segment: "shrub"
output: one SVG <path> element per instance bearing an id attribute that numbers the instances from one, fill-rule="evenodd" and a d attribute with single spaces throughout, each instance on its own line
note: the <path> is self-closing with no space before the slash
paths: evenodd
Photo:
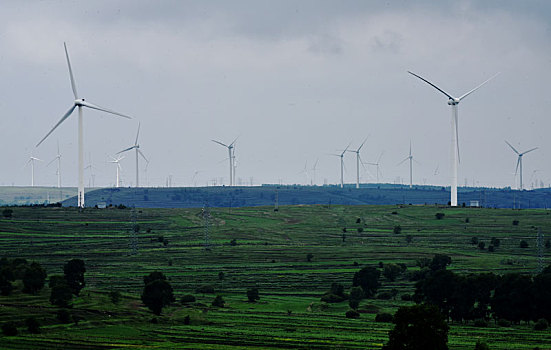
<path id="1" fill-rule="evenodd" d="M 477 340 L 477 342 L 475 346 L 475 350 L 488 350 L 490 349 L 488 345 L 484 342 L 479 340 Z"/>
<path id="2" fill-rule="evenodd" d="M 2 326 L 2 333 L 6 336 L 16 336 L 18 333 L 18 331 L 15 323 L 11 321 L 7 321 L 9 322 L 5 322 Z"/>
<path id="3" fill-rule="evenodd" d="M 517 226 L 518 226 L 519 222 L 519 220 L 513 220 L 512 225 Z"/>
<path id="4" fill-rule="evenodd" d="M 500 246 L 500 239 L 493 237 L 492 236 L 490 243 L 492 245 L 497 248 L 498 247 Z"/>
<path id="5" fill-rule="evenodd" d="M 58 321 L 64 324 L 70 323 L 71 321 L 71 316 L 68 310 L 61 308 L 63 309 L 59 309 L 56 314 L 56 317 Z"/>
<path id="6" fill-rule="evenodd" d="M 395 227 L 394 225 L 393 233 L 396 234 L 400 234 L 402 231 L 402 229 L 400 225 L 396 225 Z"/>
<path id="7" fill-rule="evenodd" d="M 8 208 L 2 211 L 2 216 L 3 214 L 4 218 L 11 218 L 13 213 L 13 210 Z"/>
<path id="8" fill-rule="evenodd" d="M 232 239 L 230 242 L 231 247 L 232 246 L 236 246 L 237 244 L 236 239 Z"/>
<path id="9" fill-rule="evenodd" d="M 360 316 L 360 315 L 357 311 L 353 310 L 348 310 L 345 314 L 346 318 L 359 318 Z"/>
<path id="10" fill-rule="evenodd" d="M 30 317 L 26 319 L 25 323 L 27 327 L 27 330 L 32 334 L 36 334 L 40 333 L 40 323 L 34 317 Z"/>
<path id="11" fill-rule="evenodd" d="M 411 294 L 402 294 L 401 296 L 401 300 L 404 301 L 411 301 L 412 299 L 412 298 Z"/>
<path id="12" fill-rule="evenodd" d="M 392 293 L 388 292 L 377 293 L 377 299 L 384 300 L 390 300 L 392 297 Z"/>
<path id="13" fill-rule="evenodd" d="M 413 236 L 408 234 L 407 236 L 406 234 L 406 241 L 408 244 L 412 242 L 413 238 Z"/>
<path id="14" fill-rule="evenodd" d="M 109 293 L 109 297 L 112 303 L 114 304 L 118 304 L 120 301 L 121 297 L 121 293 L 118 291 L 110 291 Z"/>
<path id="15" fill-rule="evenodd" d="M 527 241 L 525 240 L 521 240 L 520 243 L 520 248 L 528 248 L 528 246 L 529 246 Z"/>
<path id="16" fill-rule="evenodd" d="M 392 323 L 393 321 L 393 315 L 389 313 L 378 313 L 375 318 L 376 323 L 377 322 Z"/>
<path id="17" fill-rule="evenodd" d="M 511 322 L 508 320 L 501 318 L 497 320 L 497 324 L 502 327 L 507 327 L 511 326 Z"/>
<path id="18" fill-rule="evenodd" d="M 313 254 L 309 253 L 308 253 L 306 257 L 307 261 L 307 262 L 311 262 L 311 261 L 314 256 Z"/>
<path id="19" fill-rule="evenodd" d="M 468 217 L 465 219 L 465 223 L 470 223 L 470 219 Z"/>
<path id="20" fill-rule="evenodd" d="M 181 302 L 183 304 L 194 302 L 196 301 L 196 298 L 192 295 L 188 294 L 183 296 L 182 295 Z"/>
<path id="21" fill-rule="evenodd" d="M 225 306 L 225 302 L 222 296 L 218 295 L 217 295 L 213 301 L 212 304 L 212 306 L 219 307 L 223 308 Z"/>
<path id="22" fill-rule="evenodd" d="M 474 236 L 471 239 L 471 244 L 473 245 L 477 245 L 479 241 L 478 237 Z"/>
<path id="23" fill-rule="evenodd" d="M 359 307 L 360 301 L 361 300 L 355 299 L 350 299 L 349 301 L 349 305 L 351 309 L 355 310 Z"/>
<path id="24" fill-rule="evenodd" d="M 260 299 L 259 295 L 259 291 L 258 288 L 251 288 L 247 290 L 247 297 L 249 302 L 255 302 L 255 301 Z"/>
<path id="25" fill-rule="evenodd" d="M 437 220 L 440 220 L 445 217 L 445 214 L 443 213 L 436 213 L 435 216 Z"/>
<path id="26" fill-rule="evenodd" d="M 474 326 L 477 327 L 486 327 L 488 326 L 488 322 L 486 320 L 482 319 L 477 319 L 475 320 L 474 321 Z"/>
<path id="27" fill-rule="evenodd" d="M 547 329 L 549 326 L 549 324 L 547 320 L 542 318 L 543 319 L 539 319 L 534 326 L 534 330 L 538 331 L 542 331 Z"/>
<path id="28" fill-rule="evenodd" d="M 495 250 L 494 246 L 492 245 L 491 244 L 488 248 L 488 252 L 494 252 Z"/>
<path id="29" fill-rule="evenodd" d="M 357 230 L 358 233 L 361 233 L 365 230 L 361 227 L 358 227 Z"/>
<path id="30" fill-rule="evenodd" d="M 323 302 L 330 303 L 338 303 L 344 301 L 346 298 L 342 296 L 337 295 L 330 292 L 328 292 L 321 297 L 321 301 Z"/>
<path id="31" fill-rule="evenodd" d="M 482 241 L 481 240 L 478 244 L 478 248 L 481 250 L 484 250 L 485 248 L 485 243 Z"/>
<path id="32" fill-rule="evenodd" d="M 356 221 L 356 223 L 361 223 L 361 218 L 357 218 Z"/>
<path id="33" fill-rule="evenodd" d="M 190 317 L 188 314 L 184 319 L 184 325 L 189 325 L 190 323 Z"/>

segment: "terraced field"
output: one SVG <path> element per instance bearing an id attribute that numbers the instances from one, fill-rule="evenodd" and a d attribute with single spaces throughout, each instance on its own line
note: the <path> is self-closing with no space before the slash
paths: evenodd
<path id="1" fill-rule="evenodd" d="M 140 228 L 137 254 L 131 255 L 132 209 L 89 209 L 79 212 L 73 208 L 13 208 L 13 219 L 0 219 L 0 256 L 38 261 L 46 268 L 49 275 L 60 274 L 64 263 L 74 257 L 86 261 L 86 287 L 75 301 L 72 312 L 82 318 L 78 324 L 60 324 L 55 317 L 57 309 L 48 302 L 49 288 L 36 297 L 21 293 L 20 285 L 12 296 L 0 298 L 0 323 L 14 319 L 22 325 L 26 316 L 35 315 L 43 325 L 41 334 L 31 335 L 22 326 L 17 337 L 0 337 L 1 347 L 9 349 L 76 348 L 103 349 L 132 347 L 147 348 L 348 348 L 379 349 L 386 340 L 392 324 L 374 322 L 375 314 L 380 311 L 393 312 L 401 305 L 408 305 L 398 296 L 413 293 L 413 283 L 402 277 L 391 283 L 383 278 L 381 291 L 398 290 L 397 300 L 363 300 L 360 306 L 361 318 L 345 319 L 348 303 L 327 304 L 320 302 L 320 297 L 334 281 L 350 287 L 354 272 L 367 265 L 372 266 L 391 262 L 406 263 L 409 272 L 416 270 L 416 259 L 442 253 L 452 256 L 451 269 L 458 272 L 534 272 L 538 266 L 536 243 L 538 228 L 546 233 L 551 231 L 551 211 L 439 207 L 435 206 L 285 206 L 275 213 L 271 207 L 212 209 L 209 228 L 209 249 L 205 249 L 205 230 L 201 209 L 137 209 L 134 214 Z M 450 349 L 473 349 L 477 338 L 485 340 L 492 349 L 514 349 L 551 348 L 550 331 L 535 332 L 530 325 L 476 327 L 452 323 L 449 338 Z M 153 314 L 140 303 L 144 275 L 156 270 L 161 271 L 171 280 L 178 302 L 183 294 L 194 294 L 198 301 L 190 305 L 174 303 L 152 324 Z M 196 287 L 211 284 L 226 301 L 226 308 L 211 307 L 214 294 L 195 294 Z M 499 238 L 502 244 L 492 253 L 470 244 L 473 235 L 488 245 L 492 237 Z M 259 287 L 260 302 L 247 303 L 246 290 L 251 287 Z M 112 289 L 122 292 L 123 300 L 115 306 L 107 295 Z M 519 248 L 520 240 L 528 241 L 529 248 Z M 392 233 L 396 225 L 402 226 L 401 234 Z M 446 214 L 440 221 L 435 216 L 436 212 Z M 191 324 L 184 324 L 185 316 L 190 316 Z M 160 236 L 169 242 L 165 245 L 159 241 Z M 411 235 L 411 244 L 406 241 L 406 235 Z M 307 254 L 314 256 L 307 262 Z"/>

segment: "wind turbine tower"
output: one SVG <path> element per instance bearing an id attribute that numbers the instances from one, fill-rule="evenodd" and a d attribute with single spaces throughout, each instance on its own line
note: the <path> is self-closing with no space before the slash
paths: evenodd
<path id="1" fill-rule="evenodd" d="M 409 168 L 410 182 L 409 187 L 411 190 L 412 186 L 412 163 L 414 159 L 413 160 L 411 145 L 411 141 L 410 143 L 409 154 L 405 159 L 401 161 L 398 165 L 400 165 L 407 160 L 409 160 Z"/>
<path id="2" fill-rule="evenodd" d="M 518 155 L 518 157 L 515 174 L 516 175 L 520 169 L 520 183 L 519 190 L 523 190 L 523 170 L 522 161 L 523 157 L 525 154 L 535 150 L 539 148 L 537 147 L 533 148 L 524 152 L 520 153 L 512 146 L 509 142 L 505 141 L 510 148 Z"/>
<path id="3" fill-rule="evenodd" d="M 66 44 L 64 43 L 65 52 L 68 66 L 72 89 L 75 99 L 72 106 L 63 116 L 59 121 L 46 135 L 36 146 L 37 147 L 62 123 L 71 115 L 74 110 L 78 107 L 78 208 L 84 208 L 85 204 L 84 197 L 84 160 L 83 137 L 83 116 L 82 107 L 86 107 L 130 119 L 130 117 L 108 109 L 99 106 L 86 101 L 84 98 L 79 98 L 77 92 L 76 85 L 71 66 Z"/>
<path id="4" fill-rule="evenodd" d="M 360 161 L 361 163 L 360 151 L 367 139 L 367 137 L 358 148 L 357 150 L 347 150 L 350 152 L 356 153 L 356 159 L 357 171 L 357 175 L 356 188 L 359 189 L 360 177 Z"/>
<path id="5" fill-rule="evenodd" d="M 61 156 L 59 148 L 59 142 L 57 145 L 57 154 L 55 158 L 46 165 L 48 166 L 54 162 L 56 159 L 57 161 L 57 168 L 56 172 L 57 178 L 57 187 L 60 188 L 61 188 L 61 169 L 60 164 Z"/>
<path id="6" fill-rule="evenodd" d="M 341 179 L 340 187 L 343 188 L 344 186 L 344 177 L 343 179 L 344 173 L 344 154 L 347 152 L 350 145 L 350 144 L 339 154 L 332 154 L 332 155 L 340 157 L 340 167 Z"/>
<path id="7" fill-rule="evenodd" d="M 229 165 L 230 173 L 229 186 L 233 186 L 234 184 L 234 178 L 233 180 L 234 174 L 234 167 L 233 163 L 235 155 L 233 149 L 234 151 L 234 146 L 237 139 L 237 137 L 231 144 L 227 145 L 219 141 L 214 140 L 210 140 L 228 149 L 229 157 Z"/>
<path id="8" fill-rule="evenodd" d="M 120 172 L 122 169 L 120 163 L 120 161 L 124 158 L 126 157 L 122 156 L 119 156 L 116 158 L 110 156 L 110 158 L 113 159 L 109 162 L 112 163 L 116 164 L 116 186 L 114 187 L 118 188 L 120 185 Z"/>
<path id="9" fill-rule="evenodd" d="M 451 206 L 457 206 L 457 176 L 459 157 L 458 125 L 458 104 L 466 97 L 478 89 L 497 76 L 499 73 L 490 78 L 458 98 L 452 96 L 429 81 L 410 71 L 407 72 L 420 79 L 435 88 L 447 97 L 448 97 L 448 103 L 451 107 L 452 112 L 451 117 L 451 161 L 450 165 L 451 169 L 451 198 L 450 202 Z"/>
<path id="10" fill-rule="evenodd" d="M 139 123 L 136 137 L 134 145 L 121 151 L 116 153 L 117 155 L 131 150 L 133 149 L 135 150 L 136 170 L 136 186 L 134 187 L 139 187 L 139 155 L 141 155 L 146 162 L 150 162 L 148 160 L 140 149 L 140 146 L 138 142 L 140 127 L 141 124 Z"/>
<path id="11" fill-rule="evenodd" d="M 42 160 L 33 156 L 31 156 L 28 161 L 26 165 L 31 164 L 31 187 L 34 187 L 34 162 L 37 161 L 42 161 Z"/>

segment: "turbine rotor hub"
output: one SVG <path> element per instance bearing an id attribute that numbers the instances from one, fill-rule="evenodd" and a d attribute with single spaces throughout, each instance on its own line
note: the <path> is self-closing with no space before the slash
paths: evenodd
<path id="1" fill-rule="evenodd" d="M 451 97 L 448 101 L 448 105 L 455 105 L 459 104 L 460 100 L 457 98 L 451 99 Z"/>
<path id="2" fill-rule="evenodd" d="M 82 106 L 84 101 L 86 100 L 83 98 L 81 99 L 76 99 L 74 102 L 76 106 Z"/>

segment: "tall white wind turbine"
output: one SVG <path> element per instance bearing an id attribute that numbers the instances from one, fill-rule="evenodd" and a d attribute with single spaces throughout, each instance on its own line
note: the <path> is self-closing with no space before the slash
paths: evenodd
<path id="1" fill-rule="evenodd" d="M 450 105 L 452 109 L 451 124 L 451 192 L 451 198 L 450 202 L 451 206 L 457 206 L 457 173 L 459 158 L 458 124 L 458 104 L 466 97 L 478 89 L 497 76 L 499 73 L 490 78 L 468 92 L 457 98 L 452 96 L 429 81 L 410 71 L 407 72 L 420 79 L 433 87 L 448 97 L 448 105 Z"/>
<path id="2" fill-rule="evenodd" d="M 84 196 L 84 172 L 83 127 L 83 118 L 82 107 L 86 107 L 130 119 L 132 118 L 109 109 L 104 108 L 86 101 L 84 98 L 79 98 L 77 92 L 76 85 L 71 66 L 66 44 L 64 43 L 65 52 L 70 76 L 72 90 L 75 98 L 73 105 L 63 116 L 59 121 L 46 135 L 36 146 L 37 147 L 62 123 L 71 115 L 74 110 L 78 107 L 78 207 L 82 209 L 85 205 Z"/>
<path id="3" fill-rule="evenodd" d="M 523 157 L 525 154 L 535 150 L 539 148 L 537 147 L 533 148 L 524 152 L 518 152 L 510 143 L 505 140 L 505 141 L 510 148 L 518 155 L 518 159 L 517 161 L 515 175 L 518 173 L 520 167 L 520 184 L 519 189 L 523 191 L 523 170 L 522 161 Z"/>
<path id="4" fill-rule="evenodd" d="M 361 160 L 360 153 L 361 148 L 363 147 L 367 139 L 367 137 L 358 148 L 357 150 L 347 150 L 350 152 L 356 153 L 356 159 L 357 171 L 357 175 L 356 188 L 359 189 L 360 177 L 360 164 Z"/>
<path id="5" fill-rule="evenodd" d="M 235 172 L 234 165 L 234 159 L 235 155 L 234 150 L 234 146 L 237 139 L 237 137 L 233 142 L 228 145 L 216 140 L 210 140 L 228 149 L 229 157 L 228 156 L 229 161 L 230 177 L 229 182 L 229 186 L 233 186 L 234 184 L 234 170 Z"/>
<path id="6" fill-rule="evenodd" d="M 34 162 L 37 161 L 42 161 L 42 160 L 33 156 L 31 156 L 26 164 L 26 167 L 29 163 L 31 166 L 31 187 L 34 187 Z"/>
<path id="7" fill-rule="evenodd" d="M 55 158 L 50 161 L 47 165 L 48 166 L 57 160 L 57 168 L 56 172 L 57 178 L 57 187 L 60 188 L 61 188 L 61 167 L 60 163 L 61 159 L 61 156 L 59 148 L 59 143 L 58 141 L 57 148 L 57 154 Z"/>
<path id="8" fill-rule="evenodd" d="M 116 153 L 117 155 L 131 150 L 133 149 L 135 150 L 136 172 L 136 186 L 134 187 L 139 187 L 139 156 L 140 154 L 143 158 L 148 164 L 148 160 L 140 149 L 140 146 L 138 142 L 139 135 L 140 129 L 141 124 L 139 123 L 136 137 L 134 145 Z"/>
<path id="9" fill-rule="evenodd" d="M 120 187 L 120 172 L 122 169 L 121 164 L 120 166 L 120 161 L 126 157 L 122 156 L 119 156 L 116 158 L 110 156 L 111 160 L 110 163 L 112 163 L 116 164 L 116 186 L 114 187 Z"/>

